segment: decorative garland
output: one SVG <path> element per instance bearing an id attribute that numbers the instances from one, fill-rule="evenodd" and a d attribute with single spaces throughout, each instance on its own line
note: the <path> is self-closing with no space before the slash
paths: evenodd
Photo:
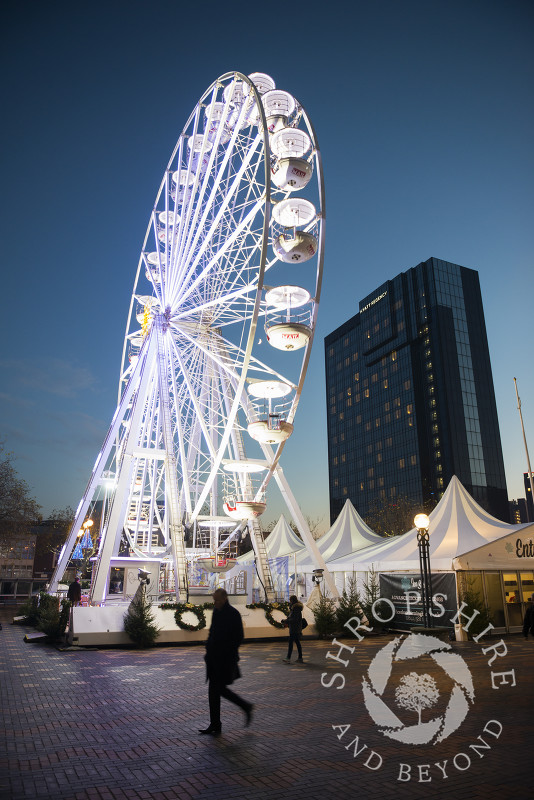
<path id="1" fill-rule="evenodd" d="M 213 608 L 213 603 L 206 603 L 201 606 L 190 603 L 163 603 L 159 607 L 164 610 L 175 609 L 174 619 L 178 627 L 185 630 L 192 631 L 198 631 L 206 627 L 206 619 L 204 610 L 208 608 Z M 191 612 L 197 617 L 198 621 L 197 625 L 191 625 L 182 621 L 182 615 L 186 612 Z"/>
<path id="2" fill-rule="evenodd" d="M 213 609 L 214 605 L 212 601 L 201 605 L 195 605 L 191 603 L 164 603 L 159 606 L 162 610 L 175 610 L 174 616 L 177 626 L 184 630 L 193 631 L 197 631 L 206 627 L 205 609 Z M 290 604 L 286 601 L 281 602 L 267 603 L 263 602 L 253 603 L 246 606 L 249 609 L 263 609 L 267 620 L 269 624 L 276 628 L 281 629 L 285 627 L 283 622 L 276 620 L 273 615 L 273 611 L 280 611 L 287 617 L 290 612 Z M 182 615 L 189 611 L 196 615 L 198 621 L 198 625 L 191 625 L 182 621 Z"/>
<path id="3" fill-rule="evenodd" d="M 290 612 L 290 606 L 287 600 L 279 603 L 277 602 L 270 604 L 264 602 L 260 602 L 247 605 L 246 608 L 253 609 L 260 608 L 264 610 L 266 619 L 273 627 L 281 629 L 285 627 L 284 623 L 276 620 L 273 616 L 272 611 L 277 610 L 288 616 Z"/>

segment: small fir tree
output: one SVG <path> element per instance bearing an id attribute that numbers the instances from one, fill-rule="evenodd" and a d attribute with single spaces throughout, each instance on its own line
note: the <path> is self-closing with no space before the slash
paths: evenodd
<path id="1" fill-rule="evenodd" d="M 324 638 L 335 633 L 338 627 L 336 612 L 336 601 L 327 595 L 321 594 L 320 598 L 317 602 L 313 611 L 315 619 L 315 628 L 320 638 Z"/>
<path id="2" fill-rule="evenodd" d="M 384 619 L 390 617 L 390 609 L 387 603 L 383 601 L 379 602 L 380 598 L 380 594 L 379 577 L 375 570 L 371 569 L 368 573 L 368 579 L 363 586 L 364 590 L 361 607 L 367 618 L 370 627 L 378 627 L 381 631 L 385 625 L 379 618 Z"/>
<path id="3" fill-rule="evenodd" d="M 133 599 L 132 600 L 124 618 L 124 630 L 137 647 L 141 648 L 150 647 L 154 645 L 161 628 L 156 625 L 150 603 L 146 596 L 145 586 L 140 584 Z"/>
<path id="4" fill-rule="evenodd" d="M 69 617 L 70 607 L 70 601 L 64 600 L 60 603 L 57 597 L 41 591 L 39 603 L 37 610 L 36 629 L 46 634 L 51 641 L 59 641 L 63 637 Z"/>
<path id="5" fill-rule="evenodd" d="M 38 621 L 38 596 L 33 596 L 28 598 L 19 609 L 19 615 L 24 618 L 22 624 L 35 627 Z"/>
<path id="6" fill-rule="evenodd" d="M 344 627 L 345 623 L 354 617 L 358 617 L 362 621 L 363 614 L 360 595 L 357 586 L 356 578 L 354 576 L 348 579 L 346 588 L 344 588 L 338 603 L 336 611 L 336 616 L 338 627 L 349 635 L 355 635 L 348 629 Z"/>
<path id="7" fill-rule="evenodd" d="M 463 601 L 467 606 L 464 612 L 469 612 L 469 617 L 476 611 L 480 612 L 474 618 L 470 624 L 467 633 L 470 639 L 486 630 L 489 625 L 493 623 L 493 618 L 489 613 L 479 593 L 474 587 L 473 581 L 466 580 L 461 581 L 460 596 L 460 601 Z"/>

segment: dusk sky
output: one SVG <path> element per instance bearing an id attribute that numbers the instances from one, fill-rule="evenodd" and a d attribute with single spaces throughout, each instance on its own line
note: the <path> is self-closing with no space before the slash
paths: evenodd
<path id="1" fill-rule="evenodd" d="M 282 467 L 305 514 L 329 524 L 323 337 L 358 311 L 358 301 L 388 279 L 432 256 L 479 270 L 510 499 L 522 496 L 526 460 L 512 379 L 517 377 L 527 435 L 534 460 L 534 376 L 532 366 L 534 275 L 534 5 L 520 0 L 390 0 L 285 4 L 116 0 L 81 2 L 10 0 L 4 4 L 1 49 L 3 84 L 1 143 L 2 173 L 2 263 L 0 435 L 45 515 L 54 508 L 77 507 L 115 409 L 124 332 L 139 252 L 161 178 L 175 143 L 199 97 L 217 77 L 231 70 L 268 73 L 304 105 L 316 129 L 323 160 L 326 188 L 326 250 L 323 292 L 313 353 L 293 436 L 285 448 Z M 277 517 L 284 508 L 274 485 L 264 520 Z"/>

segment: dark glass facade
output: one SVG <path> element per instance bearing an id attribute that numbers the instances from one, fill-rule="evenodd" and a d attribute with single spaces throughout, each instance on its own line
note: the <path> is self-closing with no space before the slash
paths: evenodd
<path id="1" fill-rule="evenodd" d="M 379 287 L 359 303 L 359 312 L 325 338 L 330 511 L 333 522 L 348 497 L 363 517 L 374 503 L 402 496 L 416 502 L 438 501 L 454 474 L 477 501 L 495 517 L 508 521 L 508 502 L 498 421 L 479 281 L 477 272 L 433 257 Z"/>

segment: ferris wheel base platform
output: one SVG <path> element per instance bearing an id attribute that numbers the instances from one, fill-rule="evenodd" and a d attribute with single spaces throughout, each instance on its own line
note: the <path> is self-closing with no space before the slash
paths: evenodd
<path id="1" fill-rule="evenodd" d="M 128 608 L 127 602 L 118 605 L 77 607 L 73 608 L 70 628 L 67 639 L 70 645 L 111 647 L 116 646 L 132 646 L 132 641 L 124 630 L 124 616 Z M 161 629 L 155 645 L 184 645 L 205 642 L 208 635 L 212 613 L 211 609 L 205 609 L 206 627 L 197 631 L 184 630 L 175 623 L 175 609 L 162 609 L 157 605 L 153 605 L 152 610 L 156 624 Z M 263 609 L 247 609 L 246 604 L 246 596 L 230 598 L 231 603 L 238 608 L 242 616 L 245 640 L 274 639 L 287 636 L 287 628 L 276 628 L 268 622 Z M 303 616 L 309 621 L 305 635 L 316 635 L 313 612 L 305 607 Z M 183 619 L 187 624 L 196 625 L 198 621 L 196 616 L 190 612 L 189 616 L 183 615 Z M 282 612 L 274 610 L 273 617 L 280 622 L 285 616 Z"/>

